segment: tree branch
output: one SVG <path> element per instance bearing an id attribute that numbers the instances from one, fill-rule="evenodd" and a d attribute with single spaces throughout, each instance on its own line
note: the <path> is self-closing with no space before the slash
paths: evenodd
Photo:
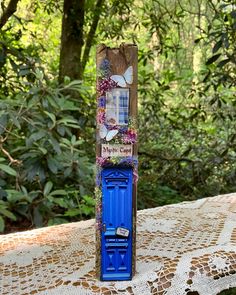
<path id="1" fill-rule="evenodd" d="M 93 21 L 88 34 L 87 38 L 83 55 L 82 62 L 82 68 L 84 72 L 85 67 L 89 57 L 89 54 L 93 41 L 95 35 L 99 20 L 100 17 L 100 13 L 104 0 L 97 0 L 97 1 L 94 12 L 94 16 Z"/>
<path id="2" fill-rule="evenodd" d="M 0 149 L 4 155 L 6 155 L 10 162 L 10 164 L 15 164 L 19 165 L 23 162 L 19 160 L 13 158 L 8 151 L 4 148 L 3 147 L 1 143 L 0 145 Z"/>
<path id="3" fill-rule="evenodd" d="M 10 0 L 10 1 L 7 7 L 3 12 L 0 18 L 0 29 L 2 29 L 2 28 L 6 23 L 11 16 L 15 13 L 17 9 L 17 5 L 20 0 Z"/>
<path id="4" fill-rule="evenodd" d="M 159 154 L 151 154 L 147 152 L 141 151 L 143 152 L 138 152 L 138 155 L 143 156 L 149 157 L 149 158 L 153 159 L 157 159 L 165 161 L 174 162 L 185 162 L 194 163 L 194 161 L 185 157 L 177 158 L 178 157 L 172 158 L 170 158 L 164 157 Z"/>

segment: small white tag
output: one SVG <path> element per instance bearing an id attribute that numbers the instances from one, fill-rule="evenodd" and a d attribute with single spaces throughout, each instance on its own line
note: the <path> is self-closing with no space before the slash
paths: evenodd
<path id="1" fill-rule="evenodd" d="M 116 230 L 116 234 L 120 236 L 127 237 L 129 236 L 129 230 L 121 227 L 118 227 Z"/>

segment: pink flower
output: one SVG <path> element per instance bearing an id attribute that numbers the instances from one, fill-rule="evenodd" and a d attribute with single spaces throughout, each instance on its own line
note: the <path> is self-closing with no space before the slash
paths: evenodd
<path id="1" fill-rule="evenodd" d="M 98 110 L 96 120 L 98 124 L 103 124 L 105 121 L 105 109 L 103 108 L 98 108 Z"/>
<path id="2" fill-rule="evenodd" d="M 102 167 L 106 162 L 107 160 L 107 158 L 99 157 L 97 157 L 96 160 L 97 165 Z"/>
<path id="3" fill-rule="evenodd" d="M 110 78 L 105 78 L 99 81 L 97 86 L 97 90 L 100 94 L 101 95 L 105 95 L 105 93 L 113 88 L 117 87 L 117 83 Z"/>
<path id="4" fill-rule="evenodd" d="M 123 143 L 128 144 L 128 143 L 132 143 L 132 144 L 137 142 L 137 135 L 136 130 L 132 129 L 128 129 L 124 135 L 122 139 Z"/>

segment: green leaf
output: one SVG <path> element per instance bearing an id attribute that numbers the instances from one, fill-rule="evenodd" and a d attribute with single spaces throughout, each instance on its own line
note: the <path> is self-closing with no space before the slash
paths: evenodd
<path id="1" fill-rule="evenodd" d="M 3 164 L 0 164 L 0 170 L 2 170 L 6 173 L 10 175 L 15 176 L 17 175 L 17 172 L 12 168 L 7 165 Z"/>
<path id="2" fill-rule="evenodd" d="M 68 216 L 72 217 L 77 216 L 81 214 L 81 210 L 79 209 L 73 208 L 75 209 L 70 209 L 65 212 L 64 216 Z"/>
<path id="3" fill-rule="evenodd" d="M 58 163 L 56 159 L 50 156 L 50 157 L 47 158 L 47 161 L 48 167 L 51 171 L 52 172 L 56 174 L 58 171 Z"/>
<path id="4" fill-rule="evenodd" d="M 212 52 L 215 53 L 222 47 L 222 39 L 221 39 L 217 42 L 216 43 L 213 48 Z"/>
<path id="5" fill-rule="evenodd" d="M 214 55 L 206 61 L 206 65 L 209 65 L 215 62 L 221 55 L 221 53 L 219 54 Z"/>
<path id="6" fill-rule="evenodd" d="M 92 196 L 84 195 L 83 198 L 84 200 L 87 204 L 93 206 L 91 207 L 95 206 L 95 202 L 94 198 L 90 197 Z"/>
<path id="7" fill-rule="evenodd" d="M 38 147 L 38 149 L 43 153 L 41 154 L 46 155 L 48 151 L 44 148 L 42 147 Z"/>
<path id="8" fill-rule="evenodd" d="M 30 69 L 28 68 L 24 68 L 26 69 L 21 69 L 19 72 L 19 76 L 25 76 L 29 74 L 30 73 Z"/>
<path id="9" fill-rule="evenodd" d="M 84 204 L 82 205 L 81 206 L 81 210 L 83 214 L 88 215 L 92 215 L 94 213 L 94 209 L 89 206 L 88 206 Z"/>
<path id="10" fill-rule="evenodd" d="M 16 217 L 13 213 L 8 210 L 4 208 L 0 207 L 0 213 L 5 216 L 15 221 L 16 221 Z"/>
<path id="11" fill-rule="evenodd" d="M 66 202 L 63 198 L 54 198 L 53 201 L 53 203 L 57 204 L 61 207 L 64 208 L 68 208 L 68 204 Z"/>
<path id="12" fill-rule="evenodd" d="M 1 134 L 5 132 L 8 121 L 8 115 L 6 114 L 1 114 L 0 117 L 0 134 Z"/>
<path id="13" fill-rule="evenodd" d="M 35 207 L 33 213 L 33 219 L 34 223 L 36 226 L 37 227 L 42 227 L 43 225 L 43 218 L 41 213 L 39 209 L 39 207 Z"/>
<path id="14" fill-rule="evenodd" d="M 217 65 L 217 67 L 221 68 L 225 65 L 231 60 L 229 59 L 223 59 L 225 60 L 221 60 Z"/>
<path id="15" fill-rule="evenodd" d="M 5 222 L 2 216 L 0 216 L 0 232 L 3 232 L 5 227 Z"/>
<path id="16" fill-rule="evenodd" d="M 48 181 L 45 186 L 44 189 L 43 193 L 45 197 L 46 196 L 50 193 L 50 192 L 53 186 L 53 183 L 50 181 Z"/>
<path id="17" fill-rule="evenodd" d="M 73 145 L 76 143 L 76 136 L 74 134 L 71 139 L 72 146 Z"/>
<path id="18" fill-rule="evenodd" d="M 51 196 L 60 195 L 68 195 L 67 191 L 63 190 L 56 190 L 50 193 Z"/>
<path id="19" fill-rule="evenodd" d="M 60 154 L 61 153 L 61 149 L 59 143 L 56 139 L 51 136 L 50 137 L 50 142 L 53 148 L 57 154 Z"/>
<path id="20" fill-rule="evenodd" d="M 60 218 L 56 217 L 51 219 L 48 221 L 48 226 L 57 225 L 65 223 L 69 223 L 67 222 L 69 221 L 63 218 Z"/>
<path id="21" fill-rule="evenodd" d="M 7 198 L 10 203 L 15 203 L 22 200 L 24 198 L 24 194 L 23 196 L 22 192 L 12 189 L 8 189 L 10 190 L 6 190 L 6 191 L 8 195 L 8 197 Z"/>
<path id="22" fill-rule="evenodd" d="M 78 121 L 74 119 L 66 118 L 62 118 L 64 119 L 60 119 L 58 122 L 58 124 L 66 124 L 64 125 L 73 124 L 78 124 Z"/>
<path id="23" fill-rule="evenodd" d="M 56 116 L 52 113 L 50 113 L 46 111 L 43 112 L 52 120 L 53 124 L 51 127 L 51 128 L 55 127 L 56 123 Z"/>

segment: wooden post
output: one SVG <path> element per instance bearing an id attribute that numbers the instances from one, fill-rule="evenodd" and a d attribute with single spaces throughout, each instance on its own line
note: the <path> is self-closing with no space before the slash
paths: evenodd
<path id="1" fill-rule="evenodd" d="M 130 280 L 135 273 L 136 249 L 136 230 L 137 175 L 137 70 L 137 45 L 123 44 L 118 48 L 110 48 L 100 44 L 97 48 L 97 101 L 96 160 L 97 166 L 96 187 L 95 191 L 96 199 L 96 264 L 97 276 L 102 280 Z"/>

